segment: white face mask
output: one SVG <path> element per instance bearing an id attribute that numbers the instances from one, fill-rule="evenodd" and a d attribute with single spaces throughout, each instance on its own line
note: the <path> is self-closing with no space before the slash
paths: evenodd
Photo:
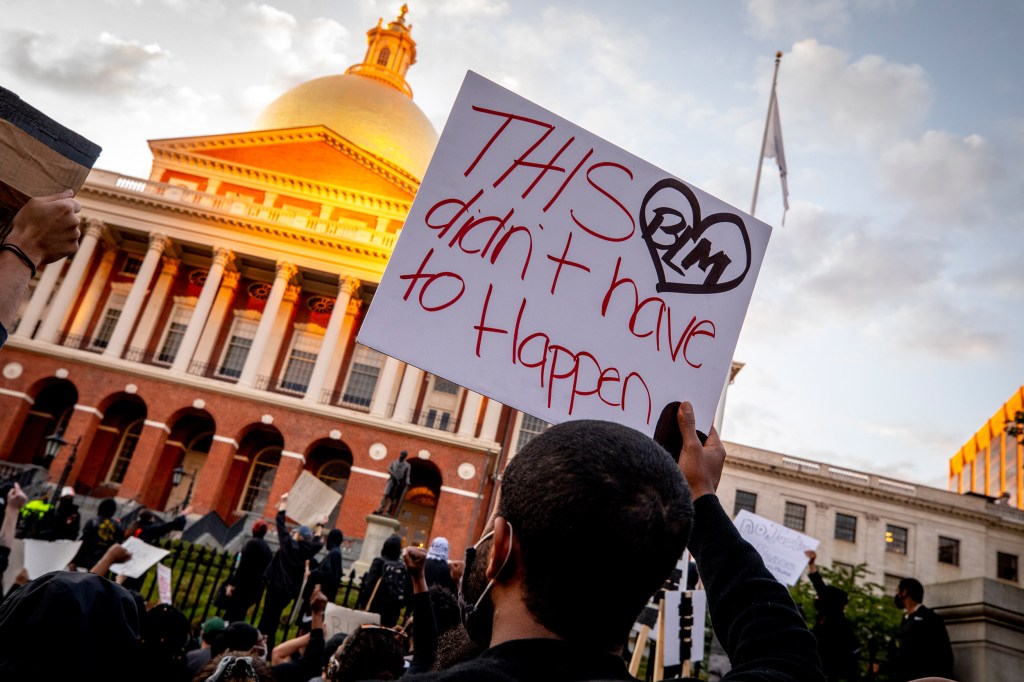
<path id="1" fill-rule="evenodd" d="M 472 605 L 466 602 L 466 596 L 460 583 L 458 600 L 461 619 L 464 627 L 471 640 L 481 648 L 488 648 L 491 636 L 494 609 L 491 601 L 484 602 L 495 582 L 495 578 L 491 578 Z M 466 551 L 465 565 L 462 582 L 471 577 L 476 561 L 476 554 L 481 544 L 493 537 L 495 531 L 491 530 L 483 535 L 474 546 Z M 501 566 L 495 575 L 500 575 L 509 561 L 514 534 L 512 526 L 509 522 L 509 549 Z"/>

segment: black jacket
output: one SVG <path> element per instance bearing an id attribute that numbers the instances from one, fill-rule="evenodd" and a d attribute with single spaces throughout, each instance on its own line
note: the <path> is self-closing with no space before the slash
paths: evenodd
<path id="1" fill-rule="evenodd" d="M 689 545 L 705 585 L 714 629 L 725 647 L 733 666 L 723 680 L 772 680 L 776 682 L 819 682 L 823 680 L 814 639 L 785 587 L 773 578 L 756 550 L 742 538 L 714 495 L 705 495 L 694 502 L 695 516 Z M 403 677 L 403 681 L 416 682 L 487 680 L 497 682 L 523 682 L 603 680 L 633 680 L 622 657 L 562 640 L 540 639 L 513 640 L 493 647 L 476 658 L 443 671 Z"/>
<path id="2" fill-rule="evenodd" d="M 285 510 L 277 513 L 275 521 L 280 545 L 267 568 L 265 574 L 268 583 L 292 595 L 297 595 L 305 572 L 305 562 L 314 558 L 322 546 L 321 540 L 317 538 L 310 540 L 294 540 L 287 526 Z"/>

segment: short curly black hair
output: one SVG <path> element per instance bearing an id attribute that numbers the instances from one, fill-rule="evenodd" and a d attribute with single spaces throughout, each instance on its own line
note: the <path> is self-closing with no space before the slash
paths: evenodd
<path id="1" fill-rule="evenodd" d="M 503 477 L 497 514 L 508 521 L 519 544 L 524 573 L 524 598 L 527 608 L 540 623 L 564 639 L 611 649 L 624 643 L 633 623 L 653 593 L 664 583 L 681 556 L 689 536 L 693 517 L 692 496 L 675 460 L 651 438 L 634 429 L 607 421 L 577 420 L 556 425 L 532 440 L 509 462 Z"/>

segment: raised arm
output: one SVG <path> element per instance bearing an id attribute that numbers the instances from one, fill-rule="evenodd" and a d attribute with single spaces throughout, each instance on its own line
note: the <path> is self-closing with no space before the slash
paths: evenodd
<path id="1" fill-rule="evenodd" d="M 694 496 L 694 523 L 689 545 L 706 589 L 713 626 L 728 654 L 733 667 L 724 679 L 768 679 L 780 681 L 809 682 L 824 680 L 814 639 L 785 587 L 773 578 L 755 549 L 741 537 L 715 495 L 727 454 L 716 430 L 712 428 L 704 446 L 698 440 L 692 406 L 685 402 L 680 405 L 678 419 L 683 444 L 679 463 Z"/>

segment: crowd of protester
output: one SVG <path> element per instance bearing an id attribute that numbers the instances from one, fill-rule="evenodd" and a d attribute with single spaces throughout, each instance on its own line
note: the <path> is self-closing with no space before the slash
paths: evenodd
<path id="1" fill-rule="evenodd" d="M 151 541 L 185 525 L 183 514 L 164 523 L 149 511 L 127 530 L 117 518 L 114 500 L 104 500 L 79 534 L 83 544 L 68 567 L 30 580 L 22 573 L 0 603 L 0 680 L 50 679 L 66 664 L 83 679 L 236 682 L 267 679 L 283 682 L 382 680 L 630 680 L 628 644 L 637 618 L 688 549 L 707 595 L 712 626 L 730 658 L 726 680 L 836 681 L 857 679 L 857 640 L 844 616 L 845 593 L 824 583 L 816 568 L 816 554 L 809 553 L 809 576 L 818 594 L 817 611 L 809 627 L 784 586 L 774 579 L 753 547 L 742 538 L 716 498 L 726 453 L 714 429 L 703 443 L 697 435 L 691 405 L 682 403 L 676 416 L 682 446 L 670 455 L 659 443 L 632 429 L 608 422 L 581 420 L 559 424 L 533 439 L 505 468 L 493 515 L 463 562 L 450 560 L 446 538 L 434 538 L 427 548 L 403 546 L 398 534 L 389 538 L 363 578 L 356 606 L 380 620 L 325 638 L 324 610 L 337 599 L 342 573 L 342 531 L 287 525 L 287 495 L 281 498 L 275 519 L 277 551 L 266 544 L 267 522 L 256 521 L 227 582 L 219 614 L 202 622 L 197 633 L 183 612 L 171 604 L 148 605 L 134 583 L 107 579 L 111 565 L 131 557 L 122 543 L 128 535 Z M 904 580 L 894 601 L 906 614 L 890 680 L 952 675 L 952 651 L 940 617 L 923 605 L 923 587 L 915 580 Z M 0 536 L 0 573 L 4 568 L 28 496 L 15 484 L 7 486 Z M 274 641 L 289 603 L 300 617 L 297 637 Z M 624 564 L 601 560 L 608 535 L 616 536 Z"/>

